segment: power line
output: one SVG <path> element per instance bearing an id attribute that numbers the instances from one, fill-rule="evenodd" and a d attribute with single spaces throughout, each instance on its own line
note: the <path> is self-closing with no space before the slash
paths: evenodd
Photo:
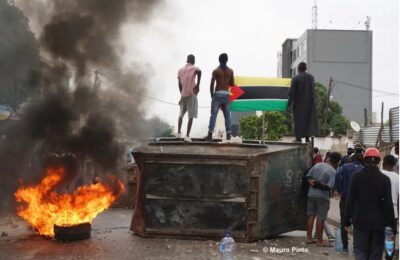
<path id="1" fill-rule="evenodd" d="M 136 93 L 146 98 L 154 100 L 160 102 L 172 105 L 178 105 L 178 104 L 171 102 L 162 100 L 154 97 L 148 96 L 136 90 L 132 90 Z M 111 81 L 118 85 L 122 87 L 124 86 L 124 84 L 110 77 L 105 74 L 99 72 L 100 76 L 101 75 L 110 81 Z"/>
<path id="2" fill-rule="evenodd" d="M 179 106 L 179 104 L 173 102 L 167 101 L 157 98 L 146 95 L 136 90 L 132 90 L 139 95 L 152 100 L 160 102 L 166 104 L 172 105 Z M 124 86 L 124 84 L 112 78 L 107 75 L 100 72 L 98 72 L 98 74 L 113 82 L 118 85 L 122 87 Z M 200 108 L 205 109 L 205 108 L 209 109 L 211 107 L 202 106 L 197 107 Z"/>
<path id="3" fill-rule="evenodd" d="M 385 97 L 392 97 L 396 95 L 388 94 L 383 94 L 381 95 L 374 95 L 372 96 L 376 98 Z"/>
<path id="4" fill-rule="evenodd" d="M 367 90 L 371 90 L 377 92 L 389 95 L 397 95 L 398 97 L 399 93 L 388 92 L 379 90 L 372 89 L 361 86 L 346 82 L 342 81 L 335 80 L 335 82 L 356 88 Z"/>

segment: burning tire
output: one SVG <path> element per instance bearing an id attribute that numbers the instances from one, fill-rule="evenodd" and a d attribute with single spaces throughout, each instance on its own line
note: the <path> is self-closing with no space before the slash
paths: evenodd
<path id="1" fill-rule="evenodd" d="M 78 225 L 70 226 L 60 226 L 54 225 L 54 231 L 55 237 L 57 240 L 64 241 L 70 241 L 81 240 L 90 238 L 91 234 L 91 224 L 89 223 L 83 223 Z"/>

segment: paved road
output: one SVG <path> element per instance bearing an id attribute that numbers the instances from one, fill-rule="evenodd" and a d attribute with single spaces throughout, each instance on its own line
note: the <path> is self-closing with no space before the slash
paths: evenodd
<path id="1" fill-rule="evenodd" d="M 95 220 L 92 226 L 92 237 L 87 240 L 69 243 L 62 243 L 52 239 L 46 239 L 38 236 L 27 226 L 25 222 L 15 217 L 0 217 L 0 233 L 5 232 L 0 238 L 0 259 L 38 259 L 42 260 L 49 259 L 110 259 L 115 260 L 128 259 L 220 259 L 217 241 L 173 240 L 169 239 L 147 239 L 136 236 L 129 231 L 129 227 L 132 211 L 125 209 L 111 209 L 99 215 Z M 352 259 L 352 257 L 345 257 L 338 253 L 332 248 L 321 248 L 314 245 L 310 246 L 304 243 L 305 231 L 295 231 L 270 240 L 260 241 L 256 243 L 237 243 L 237 259 L 249 259 L 253 260 L 270 259 Z M 274 248 L 281 252 L 263 252 L 273 250 Z"/>

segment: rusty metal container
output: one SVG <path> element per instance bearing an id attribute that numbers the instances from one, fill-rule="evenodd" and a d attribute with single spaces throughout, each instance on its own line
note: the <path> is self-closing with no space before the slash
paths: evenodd
<path id="1" fill-rule="evenodd" d="M 205 239 L 222 238 L 225 229 L 231 228 L 234 240 L 247 242 L 266 238 L 294 230 L 306 230 L 306 195 L 303 177 L 312 164 L 312 146 L 305 144 L 270 142 L 264 145 L 252 144 L 229 144 L 197 142 L 187 143 L 161 140 L 144 145 L 133 154 L 138 167 L 136 204 L 130 228 L 134 233 L 144 237 L 163 237 Z"/>

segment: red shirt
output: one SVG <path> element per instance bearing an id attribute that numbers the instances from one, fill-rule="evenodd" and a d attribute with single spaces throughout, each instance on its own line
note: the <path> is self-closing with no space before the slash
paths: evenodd
<path id="1" fill-rule="evenodd" d="M 313 165 L 317 164 L 318 163 L 323 161 L 322 158 L 323 157 L 319 154 L 314 154 L 313 159 Z"/>

